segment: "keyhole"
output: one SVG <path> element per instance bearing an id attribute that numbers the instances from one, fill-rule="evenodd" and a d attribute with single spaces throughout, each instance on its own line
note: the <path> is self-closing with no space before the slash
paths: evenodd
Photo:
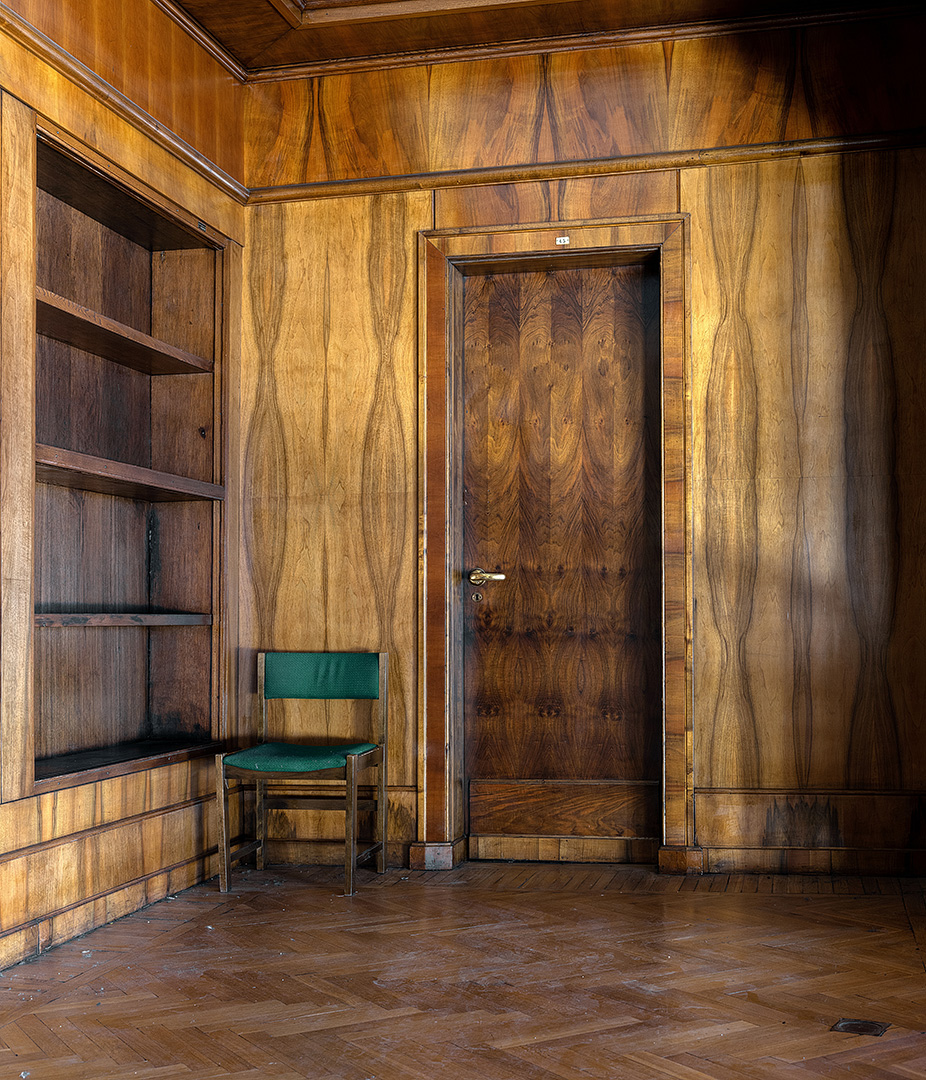
<path id="1" fill-rule="evenodd" d="M 478 592 L 472 594 L 472 600 L 477 603 L 483 601 L 483 594 Z"/>

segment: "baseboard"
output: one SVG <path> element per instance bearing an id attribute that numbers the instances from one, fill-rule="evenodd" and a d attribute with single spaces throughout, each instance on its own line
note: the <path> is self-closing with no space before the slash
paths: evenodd
<path id="1" fill-rule="evenodd" d="M 704 870 L 703 850 L 699 847 L 678 847 L 664 846 L 659 849 L 657 863 L 659 872 L 669 874 L 701 874 Z"/>
<path id="2" fill-rule="evenodd" d="M 454 841 L 437 843 L 433 842 L 413 842 L 409 848 L 409 868 L 415 870 L 449 870 L 465 861 L 467 854 L 465 838 L 461 838 Z"/>

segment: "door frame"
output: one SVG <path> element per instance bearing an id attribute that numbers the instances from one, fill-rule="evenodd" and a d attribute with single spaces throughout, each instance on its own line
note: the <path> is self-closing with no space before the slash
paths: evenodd
<path id="1" fill-rule="evenodd" d="M 657 256 L 660 276 L 660 369 L 661 403 L 663 766 L 662 844 L 659 853 L 659 868 L 668 872 L 700 872 L 702 859 L 694 837 L 692 768 L 691 415 L 690 405 L 689 216 L 675 214 L 608 221 L 423 231 L 418 234 L 419 276 L 419 650 L 418 841 L 411 846 L 410 863 L 414 869 L 449 869 L 467 856 L 464 827 L 461 602 L 462 528 L 455 492 L 460 488 L 462 304 L 464 276 L 476 266 L 482 273 L 577 266 L 624 265 Z"/>

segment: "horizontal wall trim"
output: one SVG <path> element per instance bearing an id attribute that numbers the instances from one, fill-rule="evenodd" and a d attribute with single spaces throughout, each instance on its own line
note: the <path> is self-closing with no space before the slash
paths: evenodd
<path id="1" fill-rule="evenodd" d="M 884 7 L 846 8 L 839 11 L 765 16 L 738 19 L 708 20 L 665 26 L 620 29 L 604 32 L 525 39 L 507 43 L 498 43 L 353 58 L 344 58 L 265 68 L 244 69 L 248 83 L 290 81 L 334 75 L 532 55 L 580 51 L 755 32 L 765 32 L 842 22 L 892 17 L 919 12 L 919 6 L 914 4 L 895 4 Z M 153 0 L 167 11 L 167 0 Z M 237 64 L 227 53 L 229 64 Z"/>
<path id="2" fill-rule="evenodd" d="M 926 797 L 926 789 L 903 789 L 817 788 L 797 788 L 695 787 L 695 796 L 714 796 L 745 795 L 758 797 L 803 799 L 834 796 L 855 798 L 888 797 L 895 798 Z"/>
<path id="3" fill-rule="evenodd" d="M 0 853 L 0 865 L 26 858 L 96 835 L 100 835 L 122 829 L 138 822 L 172 814 L 199 805 L 215 800 L 215 792 L 121 818 L 20 848 Z"/>
<path id="4" fill-rule="evenodd" d="M 663 152 L 611 158 L 480 168 L 439 172 L 313 182 L 250 189 L 247 205 L 303 201 L 328 198 L 537 181 L 553 181 L 624 173 L 675 170 L 815 155 L 909 148 L 926 144 L 926 127 L 887 133 L 812 139 L 787 142 Z"/>
<path id="5" fill-rule="evenodd" d="M 228 196 L 244 205 L 247 198 L 247 188 L 213 163 L 188 143 L 161 123 L 6 5 L 0 1 L 0 34 L 4 34 L 108 108 L 121 119 L 128 123 Z"/>

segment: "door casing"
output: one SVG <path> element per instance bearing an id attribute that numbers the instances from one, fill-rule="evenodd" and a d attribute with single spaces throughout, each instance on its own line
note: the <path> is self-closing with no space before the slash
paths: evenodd
<path id="1" fill-rule="evenodd" d="M 694 843 L 691 718 L 691 604 L 689 243 L 687 214 L 605 221 L 419 232 L 419 415 L 420 419 L 419 656 L 418 677 L 419 739 L 418 840 L 411 848 L 410 863 L 414 868 L 448 869 L 466 857 L 464 827 L 461 605 L 462 533 L 459 506 L 461 448 L 462 286 L 467 272 L 511 271 L 580 266 L 622 265 L 657 256 L 660 273 L 662 568 L 663 785 L 661 870 L 692 873 L 701 870 L 700 851 Z"/>

